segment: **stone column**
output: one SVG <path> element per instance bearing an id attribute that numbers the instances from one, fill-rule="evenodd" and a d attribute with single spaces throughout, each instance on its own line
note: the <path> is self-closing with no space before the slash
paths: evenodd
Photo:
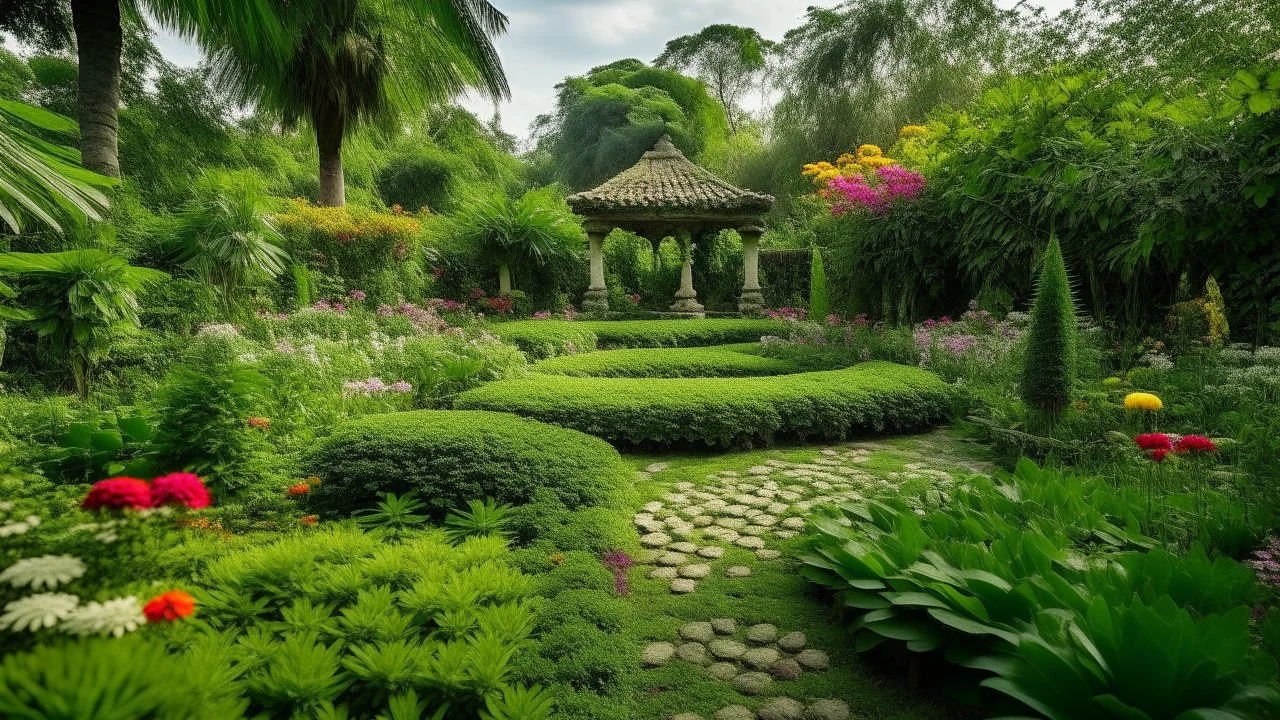
<path id="1" fill-rule="evenodd" d="M 669 308 L 673 312 L 703 316 L 704 307 L 696 301 L 697 294 L 693 287 L 692 270 L 692 256 L 695 246 L 688 231 L 681 231 L 679 239 L 682 246 L 683 264 L 681 271 L 681 278 L 680 287 L 675 294 L 676 301 Z"/>
<path id="2" fill-rule="evenodd" d="M 758 228 L 752 227 L 738 230 L 742 240 L 744 259 L 744 283 L 739 301 L 739 311 L 742 316 L 752 316 L 759 315 L 764 308 L 764 301 L 758 279 L 758 269 L 759 241 L 762 230 Z"/>
<path id="3" fill-rule="evenodd" d="M 599 313 L 607 312 L 609 308 L 604 272 L 602 246 L 606 233 L 596 232 L 588 232 L 589 257 L 590 261 L 590 285 L 584 297 L 583 308 L 584 312 Z"/>

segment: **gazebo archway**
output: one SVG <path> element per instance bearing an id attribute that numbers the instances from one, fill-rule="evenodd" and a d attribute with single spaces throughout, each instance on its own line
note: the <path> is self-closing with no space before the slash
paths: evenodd
<path id="1" fill-rule="evenodd" d="M 583 308 L 594 313 L 608 311 L 602 248 L 605 236 L 615 228 L 629 230 L 656 243 L 667 237 L 675 237 L 682 247 L 683 263 L 680 286 L 670 310 L 700 316 L 704 309 L 693 286 L 692 266 L 693 240 L 699 233 L 729 229 L 737 231 L 742 238 L 744 259 L 744 283 L 739 300 L 739 312 L 744 315 L 756 315 L 764 307 L 758 277 L 758 247 L 763 228 L 763 216 L 772 206 L 774 197 L 735 187 L 688 160 L 665 134 L 634 165 L 595 188 L 567 197 L 570 208 L 587 219 L 584 225 L 589 237 L 590 281 Z"/>

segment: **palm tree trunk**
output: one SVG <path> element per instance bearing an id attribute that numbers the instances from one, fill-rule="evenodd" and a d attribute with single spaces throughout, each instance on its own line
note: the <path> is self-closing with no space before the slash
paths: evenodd
<path id="1" fill-rule="evenodd" d="M 313 117 L 313 122 L 317 136 L 319 156 L 320 182 L 319 204 L 325 206 L 333 206 L 337 207 L 345 205 L 345 192 L 341 153 L 343 134 L 343 119 L 336 113 L 316 112 Z"/>
<path id="2" fill-rule="evenodd" d="M 510 269 L 509 265 L 505 264 L 501 264 L 498 269 L 499 275 L 499 293 L 502 295 L 508 295 L 512 292 Z"/>
<path id="3" fill-rule="evenodd" d="M 119 177 L 117 108 L 120 100 L 122 33 L 118 0 L 71 0 L 72 17 L 78 50 L 79 69 L 78 80 L 78 118 L 80 127 L 82 162 L 89 170 L 112 177 Z"/>

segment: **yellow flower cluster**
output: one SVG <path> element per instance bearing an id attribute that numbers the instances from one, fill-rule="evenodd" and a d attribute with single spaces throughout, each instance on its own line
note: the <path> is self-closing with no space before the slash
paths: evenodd
<path id="1" fill-rule="evenodd" d="M 926 127 L 919 125 L 907 125 L 900 129 L 899 134 L 899 139 L 907 139 L 926 135 L 928 131 Z"/>
<path id="2" fill-rule="evenodd" d="M 323 234 L 345 242 L 371 236 L 388 236 L 402 238 L 412 238 L 421 231 L 421 224 L 415 217 L 393 213 L 382 213 L 358 207 L 327 207 L 315 206 L 301 199 L 294 201 L 287 211 L 277 215 L 275 219 L 281 230 L 287 233 L 292 230 Z"/>
<path id="3" fill-rule="evenodd" d="M 831 179 L 838 177 L 852 177 L 880 167 L 896 164 L 896 160 L 884 156 L 882 148 L 871 144 L 865 144 L 858 147 L 855 153 L 843 153 L 837 159 L 835 164 L 825 161 L 802 165 L 802 174 L 810 177 L 814 185 L 823 189 Z"/>
<path id="4" fill-rule="evenodd" d="M 1125 396 L 1124 401 L 1124 408 L 1131 410 L 1156 411 L 1163 409 L 1163 404 L 1160 398 L 1154 394 L 1142 392 L 1133 392 Z"/>

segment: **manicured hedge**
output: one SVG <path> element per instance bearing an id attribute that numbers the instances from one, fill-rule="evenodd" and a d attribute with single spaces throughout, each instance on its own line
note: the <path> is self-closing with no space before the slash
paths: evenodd
<path id="1" fill-rule="evenodd" d="M 584 377 L 655 378 L 741 377 L 780 375 L 796 372 L 797 368 L 793 363 L 750 353 L 759 347 L 758 342 L 708 347 L 610 350 L 555 357 L 537 363 L 532 367 L 536 372 Z"/>
<path id="2" fill-rule="evenodd" d="M 532 358 L 539 359 L 569 353 L 618 348 L 691 347 L 758 341 L 764 335 L 785 335 L 785 325 L 777 321 L 754 319 L 708 319 L 674 320 L 629 320 L 601 321 L 529 320 L 498 324 L 493 331 L 505 341 L 515 344 Z"/>
<path id="3" fill-rule="evenodd" d="M 728 445 L 768 442 L 777 437 L 842 438 L 853 432 L 897 430 L 923 426 L 943 418 L 948 413 L 951 391 L 936 375 L 917 368 L 873 361 L 847 369 L 758 378 L 631 379 L 627 378 L 589 378 L 547 375 L 495 382 L 456 396 L 455 408 L 508 411 L 590 433 L 620 444 L 691 444 Z"/>
<path id="4" fill-rule="evenodd" d="M 378 492 L 415 492 L 437 512 L 464 504 L 468 500 L 487 497 L 516 505 L 530 500 L 539 489 L 548 487 L 567 508 L 599 503 L 616 484 L 631 482 L 633 472 L 611 446 L 595 437 L 504 413 L 427 410 L 370 415 L 344 423 L 320 443 L 309 459 L 310 471 L 323 480 L 310 499 L 318 511 L 346 514 L 374 505 Z"/>

